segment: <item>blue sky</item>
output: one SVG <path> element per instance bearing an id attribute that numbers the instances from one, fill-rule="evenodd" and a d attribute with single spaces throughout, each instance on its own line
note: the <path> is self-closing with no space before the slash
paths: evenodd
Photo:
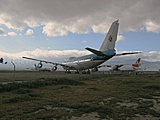
<path id="1" fill-rule="evenodd" d="M 36 28 L 38 29 L 34 29 L 34 33 L 33 34 L 28 36 L 24 32 L 20 33 L 23 35 L 9 36 L 0 36 L 0 42 L 1 42 L 0 46 L 0 50 L 3 51 L 7 52 L 12 53 L 37 49 L 52 50 L 72 50 L 76 49 L 79 50 L 83 50 L 88 46 L 98 49 L 102 43 L 104 39 L 106 34 L 99 33 L 95 33 L 91 32 L 87 34 L 77 34 L 69 33 L 68 35 L 64 36 L 48 37 L 41 33 L 40 29 Z M 160 51 L 160 46 L 159 48 L 160 42 L 160 33 L 156 33 L 148 32 L 144 30 L 145 31 L 139 31 L 127 32 L 123 34 L 122 35 L 126 38 L 116 43 L 116 49 L 119 51 L 141 51 L 145 52 L 154 51 Z"/>
<path id="2" fill-rule="evenodd" d="M 60 59 L 71 55 L 81 55 L 89 53 L 85 51 L 85 47 L 92 47 L 98 50 L 112 22 L 118 19 L 120 24 L 119 33 L 118 39 L 116 45 L 116 49 L 121 52 L 126 51 L 142 51 L 145 53 L 140 55 L 147 60 L 160 61 L 160 6 L 160 0 L 134 0 L 136 1 L 124 0 L 119 1 L 103 0 L 98 1 L 96 0 L 86 0 L 82 1 L 64 0 L 60 0 L 56 1 L 52 0 L 16 0 L 12 1 L 10 0 L 1 1 L 0 8 L 0 53 L 1 57 L 9 57 L 14 58 L 21 57 L 21 55 L 26 55 L 28 56 L 46 58 L 46 56 L 52 56 L 55 60 L 57 53 L 58 55 L 61 50 L 64 55 L 62 58 L 63 54 L 60 55 Z M 148 54 L 148 58 L 146 57 Z"/>

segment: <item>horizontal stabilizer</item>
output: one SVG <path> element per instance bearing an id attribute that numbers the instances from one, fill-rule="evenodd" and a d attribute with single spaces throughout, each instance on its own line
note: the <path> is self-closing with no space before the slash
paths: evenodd
<path id="1" fill-rule="evenodd" d="M 90 48 L 84 48 L 87 50 L 97 55 L 98 56 L 109 56 L 100 51 Z"/>
<path id="2" fill-rule="evenodd" d="M 142 52 L 130 52 L 128 53 L 124 53 L 116 54 L 115 56 L 127 55 L 132 54 L 137 54 Z"/>

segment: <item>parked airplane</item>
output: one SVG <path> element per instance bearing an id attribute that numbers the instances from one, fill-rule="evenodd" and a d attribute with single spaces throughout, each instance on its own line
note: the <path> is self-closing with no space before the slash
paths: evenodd
<path id="1" fill-rule="evenodd" d="M 7 60 L 5 63 L 3 58 L 0 58 L 0 63 L 4 64 L 2 63 L 7 64 Z"/>
<path id="2" fill-rule="evenodd" d="M 114 65 L 103 65 L 98 67 L 110 67 L 111 69 L 109 70 L 114 71 L 119 71 L 120 69 L 119 68 L 125 65 L 131 65 L 129 64 L 118 64 Z M 138 70 L 141 65 L 140 62 L 141 58 L 138 58 L 136 62 L 133 64 L 131 64 L 133 69 L 134 70 Z"/>
<path id="3" fill-rule="evenodd" d="M 141 65 L 140 62 L 141 58 L 137 58 L 139 59 L 134 63 L 136 64 L 132 64 L 133 69 L 137 70 L 138 69 L 139 69 Z"/>
<path id="4" fill-rule="evenodd" d="M 79 71 L 82 71 L 82 73 L 90 73 L 90 71 L 89 69 L 95 68 L 109 59 L 115 56 L 125 55 L 132 54 L 136 54 L 141 52 L 132 52 L 126 53 L 116 54 L 115 47 L 115 43 L 117 39 L 118 28 L 119 26 L 118 20 L 117 20 L 113 22 L 102 44 L 99 50 L 97 50 L 90 48 L 84 48 L 87 50 L 93 53 L 91 54 L 79 57 L 70 57 L 67 62 L 63 63 L 58 63 L 42 60 L 26 57 L 21 57 L 23 58 L 31 60 L 37 61 L 41 62 L 37 65 L 41 68 L 43 64 L 41 63 L 49 63 L 54 65 L 54 70 L 56 70 L 58 65 L 62 66 L 66 71 L 68 73 L 70 73 L 70 70 L 76 70 L 76 73 L 79 73 Z"/>

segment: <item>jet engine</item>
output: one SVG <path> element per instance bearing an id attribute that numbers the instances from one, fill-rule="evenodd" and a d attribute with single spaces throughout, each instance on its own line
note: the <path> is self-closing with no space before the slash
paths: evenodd
<path id="1" fill-rule="evenodd" d="M 0 58 L 0 63 L 3 63 L 3 58 Z"/>
<path id="2" fill-rule="evenodd" d="M 40 68 L 42 68 L 43 64 L 41 63 L 42 62 L 38 63 L 37 67 Z"/>
<path id="3" fill-rule="evenodd" d="M 4 64 L 2 63 L 7 64 L 7 60 L 5 63 L 3 58 L 0 58 L 0 63 Z"/>
<path id="4" fill-rule="evenodd" d="M 54 71 L 58 70 L 57 69 L 57 66 L 55 66 L 51 69 Z"/>

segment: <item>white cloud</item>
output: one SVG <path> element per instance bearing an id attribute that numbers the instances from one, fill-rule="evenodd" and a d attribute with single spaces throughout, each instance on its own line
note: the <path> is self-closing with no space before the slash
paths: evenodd
<path id="1" fill-rule="evenodd" d="M 14 32 L 8 32 L 8 35 L 11 36 L 16 36 L 18 34 Z"/>
<path id="2" fill-rule="evenodd" d="M 5 25 L 9 28 L 11 29 L 22 30 L 25 28 L 25 24 L 24 24 L 22 20 L 21 22 L 21 18 L 20 20 L 18 15 L 19 14 L 13 13 L 17 15 L 14 16 L 10 14 L 12 13 L 9 12 L 5 13 L 1 12 L 0 17 L 0 24 L 4 24 Z M 2 5 L 1 3 L 0 5 Z"/>
<path id="3" fill-rule="evenodd" d="M 21 0 L 16 0 L 12 1 L 10 0 L 6 0 L 1 2 L 0 7 L 1 14 L 0 12 L 0 24 L 4 24 L 9 28 L 19 30 L 23 30 L 26 26 L 33 27 L 43 26 L 43 33 L 48 36 L 62 36 L 66 35 L 70 32 L 75 33 L 88 33 L 90 29 L 97 33 L 106 33 L 112 21 L 119 19 L 120 21 L 120 33 L 128 31 L 136 31 L 141 30 L 141 27 L 143 24 L 147 31 L 152 32 L 159 32 L 160 20 L 160 13 L 160 0 L 133 0 L 135 1 L 127 0 L 115 1 L 103 0 L 99 1 L 95 0 L 86 0 L 82 1 L 64 0 L 35 0 L 31 1 Z"/>
<path id="4" fill-rule="evenodd" d="M 117 41 L 121 41 L 125 39 L 125 37 L 121 35 L 118 35 L 117 37 Z"/>
<path id="5" fill-rule="evenodd" d="M 101 23 L 97 25 L 93 25 L 92 28 L 93 32 L 98 33 L 107 33 L 109 28 L 110 24 L 106 23 Z"/>
<path id="6" fill-rule="evenodd" d="M 0 36 L 5 36 L 5 33 L 3 28 L 0 28 Z"/>
<path id="7" fill-rule="evenodd" d="M 52 23 L 54 22 L 50 23 L 52 22 L 48 23 L 43 27 L 43 33 L 47 35 L 48 36 L 63 36 L 68 34 L 68 27 L 57 23 Z"/>
<path id="8" fill-rule="evenodd" d="M 69 32 L 76 33 L 80 34 L 81 33 L 87 34 L 89 31 L 89 24 L 88 26 L 85 22 L 85 20 L 81 19 L 79 20 L 78 20 L 74 22 L 67 25 L 67 24 L 55 22 L 50 22 L 46 23 L 44 27 L 43 28 L 43 33 L 46 34 L 46 35 L 51 37 L 52 36 L 64 36 L 68 34 Z"/>
<path id="9" fill-rule="evenodd" d="M 146 29 L 149 33 L 150 32 L 160 33 L 160 24 L 154 23 L 156 22 L 148 21 L 145 23 Z"/>
<path id="10" fill-rule="evenodd" d="M 36 19 L 32 18 L 28 18 L 24 20 L 24 24 L 25 22 L 29 27 L 33 28 L 39 26 L 39 24 Z"/>
<path id="11" fill-rule="evenodd" d="M 147 53 L 145 52 L 146 53 L 142 53 L 143 57 L 144 60 L 148 61 L 152 61 L 152 62 L 156 61 L 160 61 L 160 52 L 158 51 L 151 51 Z"/>
<path id="12" fill-rule="evenodd" d="M 84 44 L 88 42 L 85 40 L 82 41 L 83 45 Z"/>
<path id="13" fill-rule="evenodd" d="M 83 50 L 82 51 L 78 50 L 46 50 L 36 49 L 32 51 L 27 51 L 16 53 L 8 53 L 0 51 L 0 53 L 1 57 L 9 59 L 14 59 L 23 60 L 22 57 L 25 56 L 39 59 L 46 60 L 54 62 L 63 62 L 66 58 L 73 57 L 84 56 L 82 55 L 92 54 L 89 51 Z M 149 61 L 160 61 L 160 52 L 156 51 L 152 51 L 150 52 L 143 52 L 139 54 L 132 55 L 128 55 L 119 57 L 114 57 L 114 59 L 122 59 L 120 60 L 127 59 L 136 59 L 140 57 L 141 58 L 144 60 Z M 116 51 L 119 53 L 128 52 L 132 52 L 130 51 Z"/>
<path id="14" fill-rule="evenodd" d="M 71 56 L 74 57 L 85 55 L 90 53 L 89 51 L 71 50 L 46 50 L 36 49 L 32 51 L 25 51 L 17 53 L 8 53 L 0 51 L 0 55 L 7 58 L 16 59 L 20 59 L 24 56 L 25 56 L 42 59 L 47 59 L 53 61 L 53 60 L 56 61 L 63 61 L 63 59 L 71 57 Z"/>
<path id="15" fill-rule="evenodd" d="M 26 35 L 32 35 L 34 33 L 32 29 L 28 29 L 26 32 Z"/>

